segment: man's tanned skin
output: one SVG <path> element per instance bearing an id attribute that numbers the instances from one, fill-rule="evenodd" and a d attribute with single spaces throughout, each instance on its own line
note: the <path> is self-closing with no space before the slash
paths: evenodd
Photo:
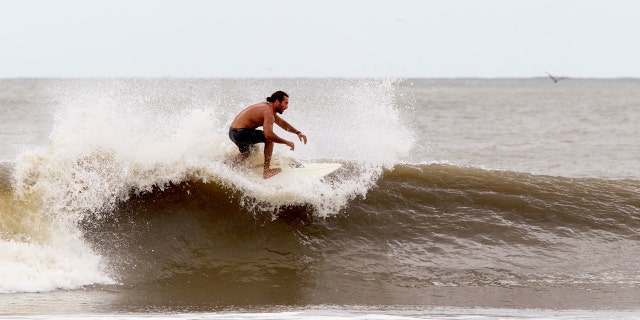
<path id="1" fill-rule="evenodd" d="M 281 168 L 270 168 L 270 162 L 273 150 L 273 144 L 278 143 L 285 144 L 293 151 L 295 147 L 293 142 L 282 138 L 275 134 L 273 130 L 274 123 L 286 131 L 296 134 L 300 140 L 305 144 L 307 143 L 307 137 L 279 116 L 288 108 L 289 98 L 284 92 L 278 91 L 264 102 L 257 103 L 250 106 L 245 109 L 238 114 L 231 124 L 231 130 L 244 129 L 255 129 L 262 126 L 264 131 L 265 144 L 264 151 L 264 169 L 263 176 L 265 180 L 281 172 Z M 242 146 L 239 145 L 241 152 L 235 159 L 236 163 L 244 160 L 249 156 L 249 152 L 243 150 Z M 254 142 L 247 142 L 253 145 Z M 239 142 L 233 141 L 237 144 Z"/>

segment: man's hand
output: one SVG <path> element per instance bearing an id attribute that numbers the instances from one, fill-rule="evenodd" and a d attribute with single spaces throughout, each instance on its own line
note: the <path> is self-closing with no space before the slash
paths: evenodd
<path id="1" fill-rule="evenodd" d="M 294 143 L 290 141 L 286 141 L 285 143 L 289 148 L 290 146 L 290 150 L 293 151 L 294 151 Z"/>
<path id="2" fill-rule="evenodd" d="M 305 145 L 307 143 L 307 139 L 306 135 L 305 135 L 300 132 L 297 133 L 297 134 L 300 140 L 300 141 L 304 142 Z"/>

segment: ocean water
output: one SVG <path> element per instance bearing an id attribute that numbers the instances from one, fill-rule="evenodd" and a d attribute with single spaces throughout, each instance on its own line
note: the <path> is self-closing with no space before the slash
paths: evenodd
<path id="1" fill-rule="evenodd" d="M 640 317 L 640 256 L 640 79 L 568 79 L 557 83 L 540 79 L 0 79 L 0 317 L 27 319 L 110 318 L 251 319 L 631 319 Z M 309 137 L 307 146 L 296 141 L 295 152 L 276 144 L 275 156 L 309 162 L 340 162 L 344 167 L 322 180 L 299 179 L 276 185 L 249 178 L 246 165 L 228 165 L 238 149 L 227 138 L 227 128 L 237 112 L 280 89 L 290 93 L 290 107 L 282 116 Z M 276 132 L 288 140 L 296 137 L 280 130 Z M 259 150 L 249 162 L 261 160 Z"/>

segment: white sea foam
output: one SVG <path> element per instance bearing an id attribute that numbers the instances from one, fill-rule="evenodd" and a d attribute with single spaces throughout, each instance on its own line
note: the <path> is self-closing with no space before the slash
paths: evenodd
<path id="1" fill-rule="evenodd" d="M 82 240 L 60 233 L 45 243 L 29 241 L 4 240 L 0 241 L 0 280 L 0 293 L 33 292 L 41 292 L 59 289 L 73 289 L 92 284 L 111 284 L 115 282 L 101 269 L 101 258 L 92 251 Z"/>

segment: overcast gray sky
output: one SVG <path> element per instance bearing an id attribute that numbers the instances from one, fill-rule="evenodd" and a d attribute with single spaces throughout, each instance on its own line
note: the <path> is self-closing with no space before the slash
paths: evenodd
<path id="1" fill-rule="evenodd" d="M 522 77 L 545 76 L 545 71 L 571 77 L 640 77 L 640 1 L 630 0 L 389 0 L 235 0 L 231 1 L 163 0 L 0 0 L 0 77 L 107 77 L 120 76 L 163 77 L 443 77 Z"/>

